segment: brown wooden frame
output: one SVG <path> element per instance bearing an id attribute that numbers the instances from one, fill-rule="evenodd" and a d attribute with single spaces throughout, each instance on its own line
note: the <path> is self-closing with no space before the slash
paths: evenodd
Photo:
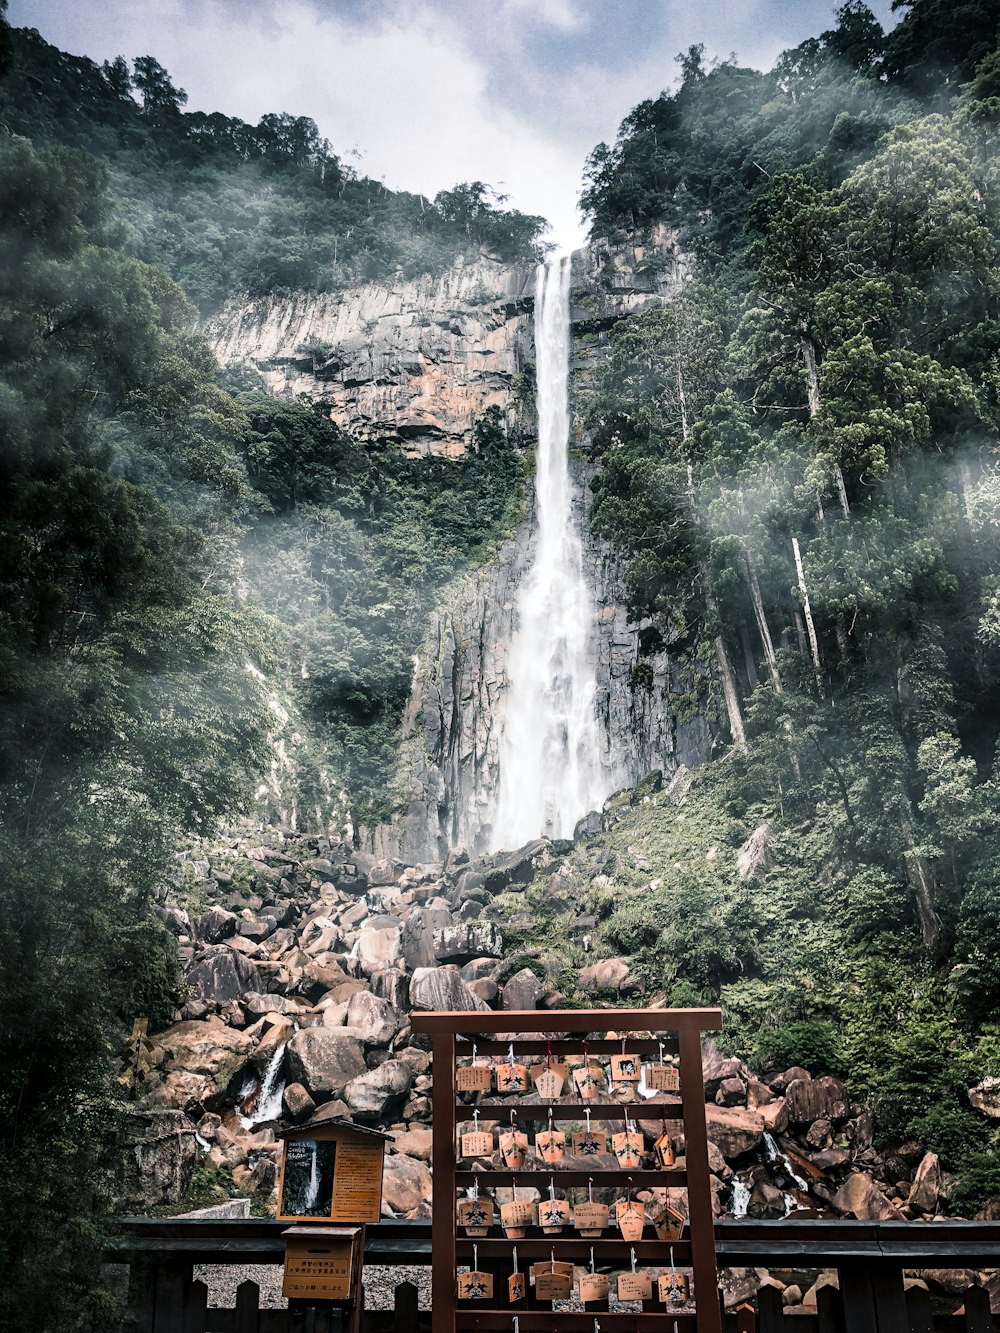
<path id="1" fill-rule="evenodd" d="M 456 1238 L 455 1204 L 457 1188 L 472 1181 L 473 1174 L 456 1170 L 456 1124 L 472 1112 L 455 1101 L 456 1037 L 476 1038 L 480 1054 L 499 1054 L 506 1050 L 506 1041 L 490 1040 L 487 1034 L 533 1034 L 525 1042 L 515 1041 L 520 1054 L 579 1052 L 583 1035 L 614 1032 L 619 1039 L 587 1041 L 588 1052 L 619 1051 L 621 1036 L 632 1033 L 676 1033 L 680 1068 L 680 1117 L 685 1127 L 686 1169 L 651 1172 L 601 1171 L 602 1184 L 642 1176 L 643 1182 L 686 1186 L 688 1197 L 690 1240 L 673 1245 L 682 1265 L 689 1256 L 694 1275 L 696 1316 L 644 1309 L 643 1314 L 599 1313 L 600 1325 L 607 1330 L 672 1329 L 702 1333 L 721 1333 L 701 1053 L 701 1031 L 722 1029 L 720 1009 L 599 1009 L 412 1013 L 412 1028 L 432 1037 L 433 1110 L 432 1333 L 456 1333 L 456 1329 L 511 1329 L 515 1313 L 522 1333 L 593 1330 L 594 1314 L 564 1314 L 546 1309 L 458 1308 L 456 1297 L 456 1274 L 459 1255 L 471 1258 L 473 1242 Z M 518 1240 L 519 1256 L 546 1257 L 554 1248 L 567 1257 L 589 1253 L 589 1240 Z M 640 1107 L 598 1103 L 590 1107 L 603 1120 L 632 1113 L 637 1120 L 653 1118 Z M 636 1255 L 648 1261 L 668 1257 L 668 1242 L 635 1242 Z M 594 1242 L 595 1254 L 625 1257 L 632 1245 L 624 1240 L 602 1239 Z M 512 1242 L 484 1239 L 476 1242 L 482 1255 L 509 1253 Z M 559 1180 L 566 1184 L 585 1183 L 590 1172 L 559 1171 Z M 557 1107 L 561 1118 L 579 1117 L 587 1104 Z M 656 1051 L 659 1042 L 632 1038 L 629 1045 L 640 1051 Z M 550 1170 L 516 1171 L 517 1180 L 550 1176 Z M 474 1173 L 482 1183 L 490 1183 L 493 1172 Z M 511 1171 L 496 1174 L 502 1182 L 511 1179 Z"/>

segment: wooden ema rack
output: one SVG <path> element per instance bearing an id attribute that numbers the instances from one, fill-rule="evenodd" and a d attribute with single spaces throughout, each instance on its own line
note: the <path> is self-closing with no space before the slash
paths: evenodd
<path id="1" fill-rule="evenodd" d="M 679 1333 L 721 1333 L 701 1054 L 701 1031 L 722 1028 L 720 1009 L 631 1010 L 585 1010 L 441 1012 L 412 1014 L 412 1029 L 432 1036 L 433 1114 L 432 1333 L 489 1333 L 492 1329 L 513 1332 L 515 1315 L 520 1333 L 593 1333 L 596 1317 L 604 1333 L 673 1333 L 676 1324 Z M 679 1056 L 680 1101 L 670 1103 L 671 1121 L 684 1123 L 685 1169 L 633 1170 L 581 1169 L 548 1166 L 514 1171 L 518 1187 L 535 1186 L 543 1196 L 551 1176 L 560 1186 L 615 1185 L 625 1191 L 630 1179 L 635 1189 L 666 1186 L 687 1188 L 690 1236 L 672 1243 L 677 1266 L 693 1269 L 695 1313 L 677 1313 L 656 1302 L 644 1302 L 642 1313 L 608 1312 L 608 1302 L 588 1303 L 585 1312 L 561 1312 L 550 1302 L 537 1301 L 529 1285 L 526 1299 L 511 1307 L 506 1293 L 512 1250 L 516 1244 L 520 1268 L 551 1257 L 586 1265 L 593 1247 L 596 1259 L 625 1270 L 633 1247 L 640 1264 L 669 1266 L 671 1243 L 646 1238 L 630 1243 L 610 1226 L 598 1239 L 544 1235 L 534 1227 L 520 1240 L 458 1237 L 457 1196 L 476 1180 L 482 1188 L 510 1186 L 512 1171 L 459 1171 L 456 1132 L 459 1121 L 471 1120 L 475 1106 L 456 1100 L 456 1060 L 470 1058 L 474 1041 L 478 1056 L 505 1056 L 512 1040 L 516 1057 L 551 1054 L 553 1059 L 582 1054 L 585 1041 L 588 1055 L 619 1054 L 626 1036 L 630 1053 L 654 1057 L 660 1049 Z M 587 1106 L 597 1120 L 655 1120 L 666 1103 L 641 1105 L 575 1100 L 552 1103 L 553 1120 L 583 1120 Z M 478 1246 L 478 1269 L 493 1273 L 493 1300 L 457 1302 L 458 1262 L 472 1264 L 473 1245 Z M 479 1102 L 480 1114 L 503 1121 L 513 1106 L 522 1122 L 548 1120 L 548 1102 L 519 1106 L 516 1098 Z M 594 1036 L 614 1032 L 614 1040 Z"/>

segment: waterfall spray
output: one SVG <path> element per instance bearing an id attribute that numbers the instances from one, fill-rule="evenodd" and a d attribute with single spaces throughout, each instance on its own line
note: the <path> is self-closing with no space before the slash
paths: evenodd
<path id="1" fill-rule="evenodd" d="M 501 753 L 499 790 L 492 835 L 492 848 L 517 847 L 542 833 L 555 837 L 571 837 L 577 819 L 602 803 L 612 783 L 601 763 L 595 699 L 594 597 L 584 578 L 581 541 L 572 512 L 573 490 L 568 464 L 569 412 L 568 404 L 570 259 L 565 257 L 539 268 L 536 286 L 535 329 L 539 432 L 535 488 L 537 541 L 533 563 L 518 592 L 516 632 L 508 661 L 509 689 Z"/>

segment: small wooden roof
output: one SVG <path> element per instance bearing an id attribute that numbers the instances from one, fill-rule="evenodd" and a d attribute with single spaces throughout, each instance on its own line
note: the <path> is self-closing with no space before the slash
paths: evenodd
<path id="1" fill-rule="evenodd" d="M 322 1137 L 324 1131 L 335 1131 L 336 1135 L 347 1134 L 354 1134 L 360 1137 L 372 1137 L 388 1142 L 391 1136 L 373 1128 L 342 1119 L 332 1118 L 318 1119 L 314 1118 L 306 1123 L 277 1131 L 276 1137 L 280 1139 L 289 1139 L 303 1135 L 309 1137 Z"/>

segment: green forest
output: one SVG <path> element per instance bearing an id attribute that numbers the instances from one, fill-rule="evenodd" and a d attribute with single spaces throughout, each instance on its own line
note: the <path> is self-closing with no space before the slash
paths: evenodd
<path id="1" fill-rule="evenodd" d="M 698 776 L 690 819 L 673 822 L 640 807 L 606 839 L 608 887 L 575 886 L 599 919 L 598 950 L 630 957 L 647 988 L 681 1004 L 724 1003 L 729 1047 L 763 1068 L 799 1063 L 841 1076 L 874 1107 L 882 1138 L 917 1138 L 956 1176 L 952 1205 L 969 1216 L 1000 1198 L 998 1134 L 968 1108 L 969 1082 L 1000 1074 L 1000 765 L 1000 20 L 991 0 L 895 0 L 900 21 L 887 37 L 861 0 L 848 0 L 828 31 L 783 54 L 768 73 L 686 51 L 673 90 L 641 103 L 585 163 L 581 201 L 596 241 L 672 235 L 691 275 L 675 301 L 618 324 L 586 400 L 583 425 L 595 470 L 590 521 L 626 560 L 630 609 L 649 624 L 642 641 L 691 665 L 700 693 L 670 702 L 723 718 L 732 746 Z M 113 1206 L 111 1165 L 126 1109 L 113 1084 L 115 1050 L 136 1013 L 168 1023 L 180 985 L 175 944 L 147 910 L 181 843 L 245 812 L 268 761 L 275 692 L 302 725 L 304 807 L 346 788 L 356 820 L 387 818 L 413 655 L 449 583 L 485 563 L 522 514 L 531 459 L 490 411 L 461 461 L 406 459 L 393 440 L 363 445 L 335 426 L 322 402 L 276 400 L 250 371 L 220 371 L 197 324 L 230 297 L 338 290 L 362 279 L 440 271 L 461 254 L 535 261 L 545 224 L 477 180 L 424 199 L 360 176 L 307 118 L 274 112 L 256 124 L 184 109 L 186 96 L 152 55 L 98 65 L 6 25 L 0 0 L 0 441 L 5 501 L 0 519 L 0 1008 L 3 1034 L 0 1324 L 44 1303 L 48 1328 L 115 1328 L 114 1295 L 96 1277 Z M 766 824 L 771 848 L 749 880 L 736 875 L 735 849 Z M 539 933 L 557 931 L 529 890 Z M 647 864 L 676 870 L 650 891 Z"/>
<path id="2" fill-rule="evenodd" d="M 629 823 L 615 854 L 615 887 L 593 897 L 608 950 L 642 960 L 648 980 L 682 1003 L 723 1001 L 730 1048 L 766 1064 L 798 1063 L 841 1075 L 877 1108 L 883 1134 L 922 1141 L 960 1178 L 955 1206 L 979 1209 L 1000 1195 L 996 1134 L 967 1105 L 969 1081 L 1000 1073 L 1000 769 L 997 752 L 1000 669 L 1000 197 L 997 172 L 1000 66 L 994 4 L 900 3 L 903 18 L 887 40 L 866 6 L 855 1 L 839 8 L 837 27 L 783 54 L 769 74 L 685 53 L 678 90 L 641 104 L 589 159 L 583 198 L 595 237 L 643 235 L 666 225 L 690 263 L 691 277 L 673 302 L 620 324 L 585 411 L 595 462 L 591 523 L 626 556 L 633 613 L 649 618 L 648 651 L 665 644 L 702 669 L 734 744 L 702 777 L 696 819 Z M 734 849 L 763 824 L 772 834 L 771 853 L 750 882 L 736 875 Z M 653 869 L 672 868 L 654 893 L 626 851 L 637 840 Z M 724 867 L 704 861 L 708 847 L 729 844 Z"/>

